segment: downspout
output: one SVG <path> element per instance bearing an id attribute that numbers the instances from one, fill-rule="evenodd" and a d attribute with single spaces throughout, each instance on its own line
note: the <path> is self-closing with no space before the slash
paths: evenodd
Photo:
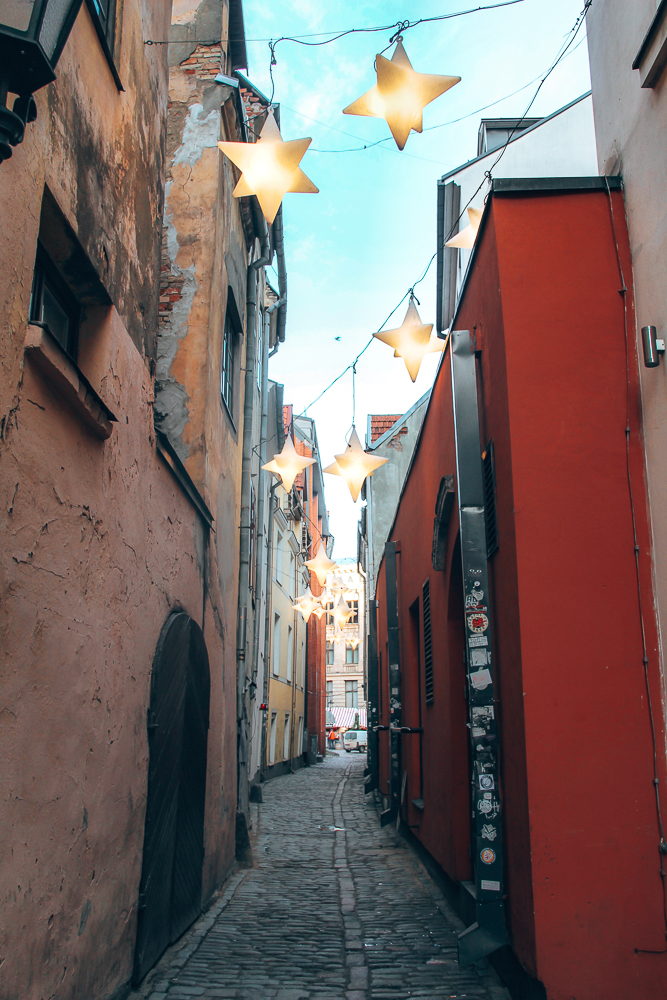
<path id="1" fill-rule="evenodd" d="M 284 249 L 284 239 L 282 209 L 281 205 L 274 221 L 273 227 L 279 286 L 280 306 L 277 318 L 277 344 L 285 341 L 287 297 L 287 282 Z"/>
<path id="2" fill-rule="evenodd" d="M 270 318 L 273 313 L 283 302 L 279 299 L 265 311 L 265 325 L 262 343 L 262 353 L 261 416 L 259 449 L 260 455 L 260 467 L 258 481 L 258 494 L 257 523 L 259 527 L 255 571 L 255 577 L 261 594 L 259 583 L 261 579 L 265 545 L 260 543 L 260 537 L 264 541 L 266 534 L 264 527 L 264 501 L 266 474 L 262 467 L 266 462 L 268 407 L 268 368 L 269 352 Z M 259 670 L 259 628 L 255 626 L 253 638 L 253 652 L 252 656 L 253 672 L 253 681 L 257 681 Z M 265 601 L 269 602 L 270 598 L 268 592 L 265 596 Z M 265 661 L 264 668 L 266 674 L 267 668 Z"/>
<path id="3" fill-rule="evenodd" d="M 263 704 L 269 705 L 269 687 L 270 671 L 268 662 L 270 635 L 270 620 L 272 605 L 273 532 L 274 518 L 274 494 L 281 482 L 275 481 L 269 491 L 269 502 L 267 540 L 266 588 L 265 607 L 264 658 L 265 667 L 263 685 Z M 267 707 L 265 722 L 262 733 L 262 740 L 260 774 L 262 780 L 265 776 L 267 765 L 266 745 L 267 741 L 267 730 L 270 723 L 270 711 Z"/>
<path id="4" fill-rule="evenodd" d="M 237 852 L 239 848 L 239 812 L 246 819 L 248 812 L 248 793 L 247 766 L 248 744 L 246 698 L 247 667 L 246 661 L 248 596 L 250 580 L 251 474 L 254 387 L 256 352 L 257 270 L 262 266 L 262 257 L 249 265 L 247 277 L 246 310 L 246 340 L 241 487 L 239 589 L 236 644 L 237 680 Z M 247 851 L 247 844 L 242 848 Z"/>

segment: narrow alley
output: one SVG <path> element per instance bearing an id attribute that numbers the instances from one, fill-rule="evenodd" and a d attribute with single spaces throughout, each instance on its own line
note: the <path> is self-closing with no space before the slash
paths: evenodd
<path id="1" fill-rule="evenodd" d="M 327 756 L 325 763 L 274 779 L 263 787 L 263 803 L 254 807 L 253 866 L 232 876 L 216 902 L 171 954 L 167 955 L 132 1000 L 189 1000 L 193 997 L 292 1000 L 402 1000 L 409 997 L 502 1000 L 509 997 L 486 960 L 464 971 L 456 961 L 457 933 L 462 927 L 409 846 L 395 835 L 394 825 L 381 829 L 371 797 L 363 796 L 364 756 Z"/>

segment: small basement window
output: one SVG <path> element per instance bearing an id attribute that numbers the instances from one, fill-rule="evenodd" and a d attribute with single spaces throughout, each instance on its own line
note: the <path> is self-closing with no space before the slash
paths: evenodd
<path id="1" fill-rule="evenodd" d="M 30 308 L 30 321 L 42 325 L 75 362 L 77 354 L 79 322 L 79 307 L 75 298 L 60 276 L 55 266 L 42 246 L 39 243 L 35 266 Z"/>

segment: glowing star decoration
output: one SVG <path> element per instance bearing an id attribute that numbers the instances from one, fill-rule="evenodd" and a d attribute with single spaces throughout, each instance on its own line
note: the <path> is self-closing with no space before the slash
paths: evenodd
<path id="1" fill-rule="evenodd" d="M 305 468 L 314 464 L 316 460 L 298 455 L 291 437 L 288 433 L 281 453 L 275 456 L 272 461 L 262 466 L 263 469 L 270 471 L 281 477 L 284 488 L 289 492 L 297 475 Z"/>
<path id="2" fill-rule="evenodd" d="M 378 468 L 387 462 L 388 458 L 377 458 L 365 452 L 361 446 L 356 430 L 353 426 L 346 450 L 343 454 L 335 455 L 335 461 L 322 471 L 326 473 L 343 477 L 347 482 L 353 501 L 357 500 L 363 481 Z"/>
<path id="3" fill-rule="evenodd" d="M 474 245 L 479 228 L 483 212 L 480 210 L 468 207 L 469 225 L 447 242 L 444 246 L 452 248 L 471 249 Z"/>
<path id="4" fill-rule="evenodd" d="M 242 171 L 242 175 L 233 192 L 234 198 L 256 195 L 268 224 L 273 223 L 285 193 L 318 193 L 318 189 L 300 169 L 299 164 L 312 140 L 308 138 L 288 141 L 283 140 L 272 111 L 269 111 L 258 140 L 254 143 L 243 143 L 222 141 L 217 143 L 222 152 Z"/>
<path id="5" fill-rule="evenodd" d="M 403 359 L 411 379 L 415 383 L 422 361 L 427 353 L 442 352 L 446 341 L 432 335 L 433 324 L 422 324 L 413 300 L 411 299 L 402 327 L 396 329 L 374 333 L 374 337 L 394 348 L 394 356 Z"/>
<path id="6" fill-rule="evenodd" d="M 317 607 L 313 608 L 312 613 L 315 614 L 318 619 L 321 619 L 322 615 L 325 614 L 325 608 L 320 604 L 318 604 Z"/>
<path id="7" fill-rule="evenodd" d="M 300 611 L 303 616 L 305 621 L 308 622 L 310 616 L 316 609 L 319 605 L 319 603 L 313 596 L 310 588 L 307 588 L 306 593 L 299 598 L 298 597 L 294 605 L 295 610 Z"/>
<path id="8" fill-rule="evenodd" d="M 400 151 L 404 148 L 411 130 L 422 132 L 422 109 L 460 81 L 461 77 L 419 73 L 414 71 L 400 39 L 390 60 L 380 54 L 376 56 L 377 85 L 345 109 L 344 114 L 385 118 Z"/>
<path id="9" fill-rule="evenodd" d="M 305 564 L 317 577 L 320 586 L 324 586 L 326 579 L 328 573 L 336 568 L 336 563 L 327 556 L 326 550 L 324 545 L 321 541 L 319 547 L 316 557 L 305 562 Z"/>
<path id="10" fill-rule="evenodd" d="M 359 640 L 360 639 L 357 638 L 353 639 L 349 639 L 348 641 L 348 645 L 353 649 L 355 649 L 359 644 Z"/>
<path id="11" fill-rule="evenodd" d="M 335 623 L 341 629 L 347 624 L 348 620 L 353 614 L 352 610 L 346 603 L 342 594 L 341 594 L 333 612 L 332 616 Z"/>

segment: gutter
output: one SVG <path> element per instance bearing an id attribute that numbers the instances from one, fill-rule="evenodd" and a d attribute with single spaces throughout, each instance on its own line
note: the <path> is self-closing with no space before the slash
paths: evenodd
<path id="1" fill-rule="evenodd" d="M 282 205 L 275 218 L 273 225 L 279 284 L 279 302 L 282 303 L 278 312 L 277 321 L 277 342 L 281 343 L 285 341 L 287 299 L 287 282 L 284 249 L 284 239 Z"/>

